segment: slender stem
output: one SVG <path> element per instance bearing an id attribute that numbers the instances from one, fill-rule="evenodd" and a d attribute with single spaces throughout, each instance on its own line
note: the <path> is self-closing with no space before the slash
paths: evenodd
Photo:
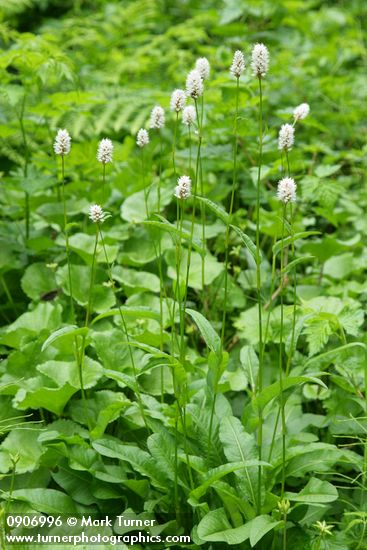
<path id="1" fill-rule="evenodd" d="M 262 119 L 263 115 L 262 92 L 262 81 L 259 75 L 259 93 L 260 97 L 259 116 L 259 161 L 257 183 L 256 214 L 256 277 L 259 325 L 259 362 L 258 385 L 258 392 L 261 393 L 263 386 L 263 359 L 264 353 L 262 331 L 262 311 L 261 288 L 261 264 L 260 241 L 260 194 L 261 172 L 262 160 L 263 138 L 263 124 Z M 263 411 L 261 406 L 259 406 L 258 421 L 259 421 L 258 430 L 258 444 L 259 460 L 262 460 L 263 419 Z M 257 513 L 261 515 L 261 496 L 262 474 L 262 467 L 258 466 L 258 486 Z"/>
<path id="2" fill-rule="evenodd" d="M 84 386 L 84 380 L 83 375 L 85 358 L 86 338 L 85 333 L 82 338 L 81 352 L 80 357 L 77 351 L 76 355 L 79 367 L 79 378 L 84 412 L 88 426 L 90 432 L 91 430 L 90 416 L 89 417 L 85 391 Z M 92 299 L 93 292 L 95 273 L 95 267 L 98 243 L 99 235 L 98 228 L 98 224 L 96 224 L 96 232 L 95 241 L 92 259 L 91 271 L 87 305 L 85 321 L 84 326 L 88 328 L 92 307 Z"/>
<path id="3" fill-rule="evenodd" d="M 286 203 L 284 203 L 283 210 L 282 224 L 281 241 L 282 244 L 280 260 L 280 273 L 281 278 L 280 285 L 281 289 L 280 296 L 280 331 L 279 354 L 279 373 L 280 395 L 280 410 L 282 429 L 282 467 L 281 490 L 281 499 L 284 500 L 285 482 L 285 473 L 286 451 L 286 431 L 285 408 L 283 389 L 283 340 L 284 318 L 283 285 L 284 253 L 284 234 L 286 214 Z M 286 550 L 286 521 L 284 521 L 283 534 L 283 550 Z"/>
<path id="4" fill-rule="evenodd" d="M 176 151 L 177 132 L 178 126 L 178 120 L 179 114 L 180 113 L 176 112 L 176 118 L 174 128 L 174 134 L 172 148 L 172 159 L 174 174 L 175 178 L 177 174 L 176 169 L 175 155 Z"/>
<path id="5" fill-rule="evenodd" d="M 193 202 L 191 224 L 190 235 L 190 239 L 188 244 L 187 265 L 186 273 L 184 294 L 183 305 L 183 310 L 185 313 L 186 308 L 188 288 L 190 269 L 190 265 L 192 248 L 192 244 L 194 232 L 195 216 L 196 207 L 197 187 L 199 175 L 199 171 L 202 139 L 201 132 L 201 128 L 199 128 L 198 145 L 197 151 L 196 166 L 194 182 L 193 195 Z M 199 119 L 197 103 L 195 99 L 195 105 L 197 117 L 198 121 Z"/>
<path id="6" fill-rule="evenodd" d="M 27 137 L 24 124 L 24 115 L 26 99 L 26 94 L 24 94 L 23 97 L 19 119 L 20 128 L 22 136 L 25 157 L 24 162 L 23 171 L 23 175 L 25 179 L 28 177 L 29 151 Z M 29 236 L 30 222 L 30 213 L 29 198 L 29 194 L 26 190 L 25 195 L 25 229 L 26 239 L 28 240 Z"/>
<path id="7" fill-rule="evenodd" d="M 70 295 L 70 307 L 72 322 L 76 321 L 75 320 L 75 315 L 73 298 L 72 279 L 70 256 L 69 238 L 67 224 L 68 224 L 67 215 L 66 203 L 65 192 L 65 162 L 64 155 L 61 156 L 62 178 L 62 196 L 63 206 L 64 228 L 65 242 L 67 262 L 68 272 L 69 289 Z"/>
<path id="8" fill-rule="evenodd" d="M 148 195 L 145 180 L 145 160 L 144 147 L 142 147 L 141 150 L 141 171 L 142 183 L 144 195 L 145 207 L 146 213 L 146 217 L 148 220 L 149 216 L 148 199 Z"/>
<path id="9" fill-rule="evenodd" d="M 159 179 L 158 177 L 157 197 L 157 212 L 160 213 L 161 207 L 161 190 L 162 170 L 162 137 L 161 132 L 162 131 L 158 130 L 160 143 L 160 152 L 158 170 Z"/>
<path id="10" fill-rule="evenodd" d="M 191 176 L 192 158 L 192 147 L 191 130 L 191 126 L 189 123 L 188 127 L 189 143 L 189 170 Z"/>
<path id="11" fill-rule="evenodd" d="M 142 418 L 146 428 L 148 432 L 150 431 L 147 422 L 142 399 L 139 387 L 137 372 L 135 361 L 129 336 L 125 319 L 120 305 L 118 303 L 118 308 L 126 341 L 128 345 L 129 354 L 132 367 L 137 391 L 136 395 Z M 110 264 L 100 224 L 97 224 L 97 231 L 99 231 L 102 246 L 107 265 L 107 270 L 110 283 L 113 290 L 115 288 L 113 279 L 112 274 L 111 264 Z"/>
<path id="12" fill-rule="evenodd" d="M 201 275 L 202 297 L 203 312 L 206 314 L 208 313 L 208 302 L 206 298 L 205 289 L 205 267 L 206 245 L 206 211 L 205 204 L 201 201 L 200 206 L 201 221 L 202 229 L 202 245 L 203 251 L 201 255 Z M 200 193 L 203 198 L 204 196 L 204 184 L 203 179 L 202 158 L 200 153 L 199 175 L 200 173 Z M 200 133 L 202 136 L 203 127 L 204 105 L 204 93 L 201 97 L 201 105 L 200 128 Z"/>
<path id="13" fill-rule="evenodd" d="M 237 183 L 237 135 L 238 119 L 239 97 L 239 78 L 237 78 L 236 93 L 236 107 L 234 123 L 233 140 L 233 173 L 232 186 L 228 219 L 225 236 L 225 258 L 224 281 L 224 299 L 221 334 L 221 345 L 223 349 L 226 324 L 227 305 L 228 293 L 228 270 L 229 250 L 229 246 L 230 224 L 232 223 L 232 219 L 234 200 Z"/>
<path id="14" fill-rule="evenodd" d="M 102 187 L 103 199 L 103 203 L 107 202 L 106 201 L 106 163 L 102 163 L 102 180 L 103 182 Z"/>

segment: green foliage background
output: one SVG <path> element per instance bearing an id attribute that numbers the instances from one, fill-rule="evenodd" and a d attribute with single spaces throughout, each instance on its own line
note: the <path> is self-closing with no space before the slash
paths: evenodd
<path id="1" fill-rule="evenodd" d="M 298 346 L 291 374 L 296 377 L 322 374 L 327 389 L 310 382 L 292 387 L 287 396 L 288 455 L 287 460 L 287 494 L 292 503 L 289 548 L 367 548 L 366 459 L 366 402 L 365 311 L 367 298 L 366 135 L 366 3 L 360 0 L 326 2 L 317 0 L 123 1 L 2 0 L 0 6 L 0 209 L 1 383 L 0 464 L 2 496 L 6 507 L 12 478 L 12 458 L 20 452 L 12 494 L 15 511 L 102 513 L 144 512 L 172 513 L 173 440 L 174 410 L 170 360 L 151 351 L 159 347 L 159 279 L 155 260 L 157 239 L 161 239 L 166 287 L 171 290 L 175 277 L 174 243 L 170 235 L 144 226 L 143 180 L 135 136 L 157 102 L 167 109 L 167 123 L 163 133 L 163 198 L 167 220 L 175 222 L 174 177 L 171 159 L 174 119 L 168 112 L 171 90 L 184 87 L 186 75 L 199 55 L 209 57 L 213 72 L 206 88 L 203 158 L 205 196 L 228 209 L 232 177 L 232 134 L 236 86 L 228 71 L 235 49 L 244 49 L 247 61 L 254 41 L 268 44 L 272 67 L 264 82 L 265 136 L 261 219 L 264 295 L 269 297 L 272 244 L 280 235 L 279 205 L 274 192 L 282 169 L 276 142 L 280 125 L 290 119 L 294 105 L 308 101 L 312 113 L 298 128 L 290 162 L 299 188 L 294 230 L 320 232 L 296 243 L 297 255 L 308 257 L 298 265 Z M 256 371 L 258 335 L 255 302 L 255 265 L 236 232 L 232 233 L 228 329 L 225 337 L 230 360 L 219 383 L 220 398 L 217 404 L 215 454 L 206 462 L 211 366 L 199 326 L 188 318 L 186 332 L 191 350 L 181 382 L 189 386 L 189 447 L 196 489 L 189 491 L 185 453 L 179 454 L 183 532 L 191 532 L 197 547 L 222 548 L 228 543 L 269 547 L 277 528 L 276 506 L 280 469 L 280 437 L 276 437 L 272 466 L 267 473 L 263 524 L 257 520 L 254 530 L 263 541 L 238 530 L 256 516 L 250 499 L 255 466 L 246 467 L 247 478 L 232 465 L 239 462 L 256 458 L 251 378 Z M 101 170 L 95 157 L 98 140 L 109 136 L 115 144 L 115 158 L 107 173 L 110 217 L 103 228 L 119 299 L 125 303 L 129 331 L 142 348 L 133 351 L 141 369 L 139 381 L 154 433 L 147 439 L 136 402 L 131 366 L 115 315 L 98 318 L 89 334 L 85 376 L 92 430 L 89 436 L 79 393 L 80 387 L 70 334 L 42 348 L 49 335 L 69 322 L 68 282 L 62 227 L 62 205 L 57 193 L 59 168 L 52 147 L 57 128 L 67 128 L 72 136 L 72 151 L 66 162 L 68 211 L 71 234 L 74 289 L 80 323 L 84 317 L 94 238 L 87 216 L 89 203 L 102 201 Z M 241 81 L 240 98 L 238 182 L 235 223 L 254 239 L 258 133 L 258 86 L 248 67 Z M 208 319 L 219 334 L 223 305 L 224 221 L 207 210 L 206 298 Z M 96 316 L 114 310 L 117 295 L 109 287 L 102 252 L 98 260 L 92 315 Z M 270 386 L 276 379 L 279 307 L 272 311 L 266 361 L 266 383 Z M 202 298 L 199 254 L 193 253 L 188 305 L 195 310 Z M 159 140 L 151 133 L 145 181 L 157 185 L 159 166 Z M 178 174 L 187 173 L 189 158 L 187 132 L 181 127 L 176 158 Z M 266 437 L 270 440 L 278 407 L 270 395 L 265 427 Z M 324 519 L 334 525 L 333 535 L 321 539 L 313 524 Z M 159 365 L 165 365 L 167 395 L 164 403 L 159 402 Z M 24 194 L 29 196 L 30 234 L 25 238 Z M 172 519 L 165 531 L 179 531 Z M 285 322 L 291 323 L 292 309 L 288 306 Z M 166 313 L 166 338 L 171 323 Z"/>

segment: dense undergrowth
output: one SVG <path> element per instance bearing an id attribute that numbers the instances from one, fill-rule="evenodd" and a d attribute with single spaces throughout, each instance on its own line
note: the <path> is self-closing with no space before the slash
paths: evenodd
<path id="1" fill-rule="evenodd" d="M 34 511 L 45 514 L 155 517 L 159 525 L 152 534 L 191 535 L 192 542 L 171 547 L 212 548 L 367 549 L 367 381 L 365 311 L 367 298 L 366 211 L 366 68 L 365 19 L 367 10 L 363 2 L 275 1 L 178 2 L 139 0 L 133 2 L 2 0 L 0 7 L 0 209 L 0 354 L 0 480 L 1 515 Z M 185 87 L 186 76 L 199 56 L 210 59 L 211 75 L 205 82 L 204 100 L 195 101 L 200 119 L 188 127 L 169 108 L 172 90 Z M 285 156 L 278 149 L 279 127 L 292 121 L 293 107 L 303 102 L 310 104 L 310 116 L 296 124 L 295 144 Z M 258 41 L 268 45 L 271 66 L 262 81 L 261 107 L 258 80 L 250 70 L 251 47 Z M 165 109 L 166 123 L 160 130 L 150 130 L 149 145 L 136 147 L 138 129 L 148 128 L 151 109 L 159 103 Z M 284 209 L 276 194 L 279 179 L 291 175 L 297 183 L 297 203 Z M 54 155 L 53 145 L 57 129 L 66 127 L 72 138 L 70 155 Z M 236 49 L 243 49 L 247 67 L 237 84 L 229 70 Z M 113 163 L 100 164 L 95 156 L 102 137 L 113 140 Z M 180 201 L 174 195 L 178 176 L 189 175 L 193 183 L 191 198 Z M 94 224 L 88 217 L 90 205 L 97 203 L 109 214 L 103 223 Z M 132 548 L 162 548 L 166 545 L 145 543 Z M 115 525 L 104 533 L 127 534 Z"/>

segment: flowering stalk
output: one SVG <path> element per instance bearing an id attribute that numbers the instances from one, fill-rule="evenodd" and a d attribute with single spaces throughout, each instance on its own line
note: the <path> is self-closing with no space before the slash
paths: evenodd
<path id="1" fill-rule="evenodd" d="M 259 108 L 259 155 L 257 185 L 256 210 L 256 279 L 258 307 L 259 337 L 259 362 L 258 385 L 258 392 L 261 393 L 263 386 L 263 362 L 264 356 L 262 326 L 262 309 L 261 286 L 261 265 L 260 242 L 260 189 L 262 160 L 263 140 L 263 108 L 262 85 L 262 79 L 265 75 L 268 69 L 269 56 L 267 48 L 262 44 L 256 44 L 252 51 L 252 61 L 251 65 L 254 73 L 258 78 L 260 103 Z M 259 408 L 258 421 L 259 419 L 258 432 L 259 461 L 262 460 L 263 419 L 263 411 L 261 405 Z M 262 467 L 258 466 L 258 473 L 257 513 L 261 515 L 261 497 L 262 475 Z"/>
<path id="2" fill-rule="evenodd" d="M 165 112 L 161 106 L 157 105 L 152 109 L 150 119 L 150 128 L 158 130 L 160 136 L 160 140 L 162 140 L 160 130 L 164 127 L 165 123 Z M 159 175 L 157 191 L 157 211 L 160 212 L 161 204 L 161 184 L 162 162 L 162 141 L 160 141 L 160 150 L 159 165 L 158 169 Z"/>
<path id="3" fill-rule="evenodd" d="M 144 150 L 145 146 L 149 144 L 149 134 L 145 129 L 141 128 L 138 132 L 136 142 L 138 146 L 141 150 L 141 171 L 142 183 L 144 195 L 146 214 L 147 219 L 149 217 L 147 192 L 145 184 L 145 161 Z"/>
<path id="4" fill-rule="evenodd" d="M 188 127 L 189 145 L 189 171 L 191 174 L 192 154 L 192 146 L 191 131 L 191 127 L 194 123 L 196 119 L 196 111 L 194 107 L 190 105 L 190 106 L 185 107 L 183 110 L 182 117 L 182 123 Z"/>
<path id="5" fill-rule="evenodd" d="M 230 227 L 232 220 L 235 192 L 237 184 L 237 160 L 238 138 L 237 134 L 238 130 L 239 91 L 239 79 L 242 73 L 245 68 L 244 57 L 241 51 L 239 50 L 235 52 L 232 65 L 230 70 L 232 74 L 236 79 L 236 86 L 235 113 L 233 135 L 233 173 L 231 195 L 228 219 L 225 236 L 225 260 L 224 283 L 224 299 L 221 336 L 221 345 L 223 350 L 226 324 L 227 303 L 228 293 L 228 271 L 229 249 L 229 241 Z"/>
<path id="6" fill-rule="evenodd" d="M 70 300 L 71 319 L 73 322 L 75 317 L 73 297 L 72 281 L 71 268 L 70 255 L 69 238 L 67 225 L 68 225 L 66 204 L 65 191 L 65 156 L 69 154 L 71 149 L 71 139 L 68 131 L 64 129 L 65 130 L 59 130 L 55 138 L 54 147 L 55 154 L 61 156 L 62 197 L 63 207 L 64 229 L 66 253 L 67 259 Z"/>
<path id="7" fill-rule="evenodd" d="M 24 115 L 26 100 L 26 94 L 24 94 L 23 97 L 20 113 L 18 116 L 19 123 L 22 136 L 25 157 L 24 161 L 23 174 L 24 179 L 27 179 L 28 175 L 29 154 L 29 150 L 26 131 L 25 132 L 24 119 Z M 26 241 L 29 238 L 30 216 L 29 193 L 25 190 L 25 231 Z"/>

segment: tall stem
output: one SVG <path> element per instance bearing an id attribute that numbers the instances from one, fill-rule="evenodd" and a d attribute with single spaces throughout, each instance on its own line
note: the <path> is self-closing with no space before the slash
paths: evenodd
<path id="1" fill-rule="evenodd" d="M 174 134 L 172 148 L 172 160 L 173 166 L 174 174 L 175 178 L 177 174 L 176 167 L 175 157 L 176 149 L 177 132 L 178 124 L 178 120 L 179 114 L 180 113 L 176 112 L 176 118 L 174 128 Z"/>
<path id="2" fill-rule="evenodd" d="M 130 359 L 137 391 L 136 395 L 142 418 L 146 428 L 148 432 L 150 431 L 147 422 L 142 399 L 139 387 L 137 372 L 135 361 L 129 336 L 125 319 L 120 305 L 118 303 L 118 308 L 123 330 L 126 340 L 128 347 Z M 102 230 L 99 224 L 97 224 L 97 231 L 99 231 L 102 246 L 104 253 L 105 258 L 107 265 L 107 270 L 110 284 L 112 289 L 115 288 L 113 279 L 112 275 L 112 271 L 103 237 Z"/>
<path id="3" fill-rule="evenodd" d="M 282 244 L 280 260 L 280 278 L 281 276 L 280 285 L 280 331 L 279 354 L 279 374 L 280 396 L 280 410 L 282 429 L 282 467 L 281 490 L 281 500 L 284 500 L 285 482 L 285 473 L 286 451 L 286 430 L 285 409 L 283 389 L 283 340 L 284 318 L 283 285 L 284 255 L 284 233 L 286 214 L 286 202 L 283 207 L 281 242 Z M 283 550 L 286 550 L 286 522 L 284 522 L 283 533 Z"/>
<path id="4" fill-rule="evenodd" d="M 64 227 L 65 243 L 67 260 L 68 274 L 69 287 L 70 297 L 70 307 L 72 322 L 76 321 L 75 320 L 75 315 L 73 297 L 72 282 L 72 278 L 70 257 L 69 238 L 67 224 L 68 224 L 67 215 L 66 203 L 65 192 L 65 162 L 64 155 L 61 155 L 62 177 L 62 195 L 63 207 Z"/>
<path id="5" fill-rule="evenodd" d="M 236 107 L 234 123 L 233 140 L 233 169 L 232 188 L 231 193 L 229 213 L 225 236 L 225 260 L 224 283 L 224 299 L 221 334 L 221 346 L 224 347 L 224 342 L 226 322 L 228 291 L 228 271 L 229 249 L 229 244 L 230 224 L 232 223 L 232 219 L 234 200 L 237 183 L 237 135 L 238 119 L 239 97 L 239 78 L 237 78 L 236 93 Z"/>
<path id="6" fill-rule="evenodd" d="M 22 136 L 24 150 L 25 160 L 24 158 L 23 175 L 26 180 L 28 176 L 29 152 L 28 143 L 24 123 L 24 115 L 26 99 L 26 94 L 24 94 L 22 102 L 21 110 L 19 116 L 19 120 L 20 128 Z M 30 219 L 29 192 L 25 191 L 25 229 L 26 239 L 28 240 L 29 237 Z"/>
<path id="7" fill-rule="evenodd" d="M 82 343 L 80 357 L 78 353 L 77 354 L 79 369 L 79 378 L 81 389 L 81 393 L 83 405 L 84 412 L 88 425 L 89 431 L 91 431 L 91 427 L 87 404 L 86 400 L 86 396 L 84 386 L 84 379 L 83 375 L 84 367 L 85 354 L 86 340 L 86 335 L 83 335 L 82 339 Z M 92 308 L 92 299 L 95 275 L 95 267 L 98 243 L 99 236 L 98 225 L 97 223 L 96 228 L 95 242 L 92 259 L 91 271 L 88 298 L 85 321 L 84 325 L 86 329 L 89 324 L 90 317 Z"/>
<path id="8" fill-rule="evenodd" d="M 261 288 L 261 264 L 260 241 L 260 192 L 261 172 L 262 160 L 263 138 L 263 128 L 262 81 L 259 75 L 259 93 L 260 97 L 259 116 L 259 161 L 257 183 L 256 214 L 256 275 L 257 297 L 258 305 L 259 339 L 259 362 L 258 385 L 258 392 L 261 393 L 263 386 L 263 360 L 264 352 L 263 347 L 262 324 L 262 311 Z M 263 421 L 263 413 L 262 406 L 259 406 L 258 419 L 259 423 L 258 428 L 258 440 L 259 460 L 262 460 Z M 258 471 L 258 482 L 257 511 L 261 515 L 261 496 L 262 474 L 262 468 L 259 464 Z"/>
<path id="9" fill-rule="evenodd" d="M 103 200 L 104 205 L 106 201 L 106 163 L 102 163 L 102 186 Z"/>

